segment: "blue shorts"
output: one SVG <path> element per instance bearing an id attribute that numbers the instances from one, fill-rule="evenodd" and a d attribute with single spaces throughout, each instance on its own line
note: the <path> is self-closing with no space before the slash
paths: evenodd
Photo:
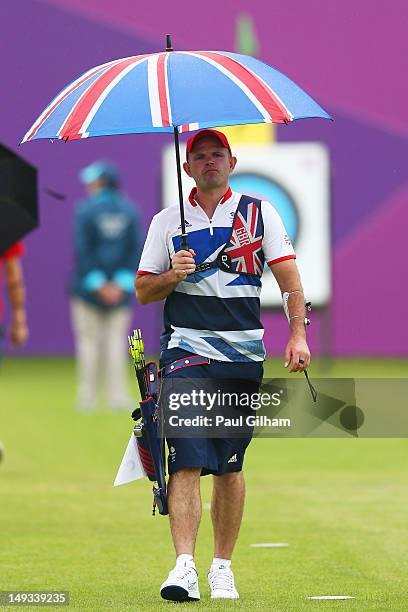
<path id="1" fill-rule="evenodd" d="M 201 468 L 201 475 L 213 474 L 218 475 L 242 470 L 245 452 L 252 438 L 252 431 L 247 428 L 244 437 L 167 437 L 168 455 L 168 473 L 171 474 L 181 469 L 190 468 Z M 199 365 L 182 368 L 166 376 L 163 382 L 164 389 L 167 381 L 174 383 L 174 379 L 184 379 L 184 383 L 189 379 L 204 379 L 216 381 L 217 389 L 223 390 L 223 384 L 231 388 L 231 381 L 238 380 L 246 386 L 252 392 L 258 392 L 262 380 L 263 370 L 263 362 L 241 363 L 223 362 L 211 360 L 209 364 Z M 190 356 L 192 354 L 180 349 L 172 349 L 162 352 L 160 366 L 163 367 L 179 359 Z"/>

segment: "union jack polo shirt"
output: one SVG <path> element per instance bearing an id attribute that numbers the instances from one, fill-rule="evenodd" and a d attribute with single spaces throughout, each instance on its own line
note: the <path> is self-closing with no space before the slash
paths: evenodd
<path id="1" fill-rule="evenodd" d="M 264 330 L 260 320 L 260 294 L 262 285 L 260 276 L 249 276 L 243 273 L 229 273 L 216 268 L 191 274 L 181 281 L 167 298 L 164 309 L 164 331 L 161 337 L 161 350 L 179 348 L 198 355 L 222 361 L 241 362 L 263 361 L 265 357 L 263 338 Z M 228 190 L 219 203 L 211 220 L 194 199 L 194 188 L 184 205 L 189 247 L 196 251 L 195 261 L 197 265 L 214 260 L 229 239 L 234 216 L 242 194 Z M 175 205 L 165 209 L 154 216 L 149 229 L 139 265 L 138 274 L 159 274 L 170 270 L 172 257 L 180 248 L 180 226 L 179 207 Z M 266 263 L 270 266 L 283 260 L 296 258 L 295 253 L 279 214 L 270 202 L 262 201 L 261 207 L 264 229 L 262 248 Z M 242 222 L 251 233 L 251 218 Z M 245 270 L 245 259 L 237 268 Z"/>

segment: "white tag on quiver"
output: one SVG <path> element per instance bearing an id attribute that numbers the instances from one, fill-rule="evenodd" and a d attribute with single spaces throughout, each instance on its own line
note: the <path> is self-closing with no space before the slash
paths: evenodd
<path id="1" fill-rule="evenodd" d="M 121 463 L 113 485 L 114 487 L 131 482 L 135 480 L 140 479 L 146 476 L 146 473 L 141 462 L 138 449 L 136 438 L 132 431 L 130 439 Z"/>

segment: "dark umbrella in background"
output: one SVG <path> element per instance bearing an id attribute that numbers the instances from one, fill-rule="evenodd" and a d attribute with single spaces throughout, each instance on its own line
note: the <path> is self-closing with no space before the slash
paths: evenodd
<path id="1" fill-rule="evenodd" d="M 0 256 L 19 240 L 39 225 L 37 174 L 37 169 L 5 146 L 0 144 Z"/>

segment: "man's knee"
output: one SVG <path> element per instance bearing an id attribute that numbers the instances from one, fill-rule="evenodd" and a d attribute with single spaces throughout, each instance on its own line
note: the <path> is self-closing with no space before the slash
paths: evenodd
<path id="1" fill-rule="evenodd" d="M 232 486 L 236 484 L 240 484 L 244 482 L 244 478 L 242 470 L 237 472 L 231 472 L 220 475 L 214 475 L 214 486 Z"/>

